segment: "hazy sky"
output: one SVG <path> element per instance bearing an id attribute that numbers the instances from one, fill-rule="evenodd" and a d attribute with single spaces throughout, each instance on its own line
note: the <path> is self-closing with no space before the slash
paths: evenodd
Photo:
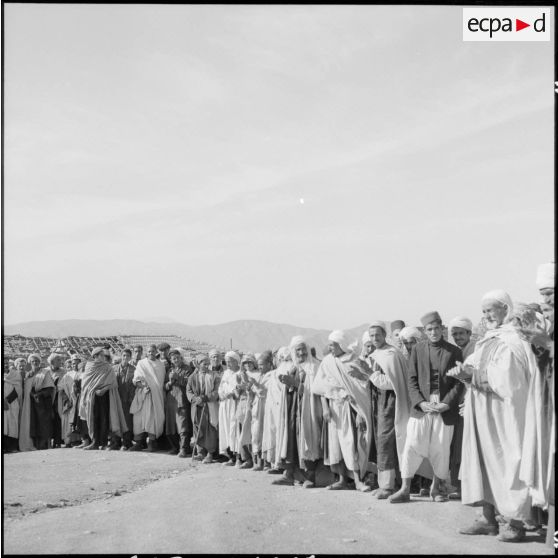
<path id="1" fill-rule="evenodd" d="M 309 327 L 346 328 L 376 319 L 403 319 L 415 325 L 422 313 L 437 308 L 447 321 L 459 313 L 478 320 L 480 296 L 489 289 L 504 288 L 517 300 L 539 300 L 534 282 L 537 264 L 551 260 L 554 252 L 553 141 L 553 42 L 462 42 L 462 7 L 438 6 L 237 6 L 5 4 L 4 322 L 74 318 L 100 319 L 166 316 L 190 324 L 217 323 L 239 319 L 262 319 Z"/>

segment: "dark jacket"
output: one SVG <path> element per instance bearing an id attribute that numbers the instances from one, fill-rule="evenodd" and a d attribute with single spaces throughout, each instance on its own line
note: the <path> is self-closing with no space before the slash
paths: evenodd
<path id="1" fill-rule="evenodd" d="M 463 362 L 462 350 L 442 339 L 440 343 L 443 349 L 439 374 L 439 382 L 440 402 L 449 405 L 450 409 L 440 414 L 445 425 L 455 425 L 459 417 L 459 407 L 460 397 L 465 387 L 459 380 L 446 376 L 447 372 L 456 365 L 457 360 Z M 421 341 L 412 348 L 409 360 L 408 386 L 411 405 L 411 416 L 417 419 L 425 415 L 420 409 L 419 404 L 424 401 L 428 402 L 430 397 L 430 376 L 429 341 Z"/>

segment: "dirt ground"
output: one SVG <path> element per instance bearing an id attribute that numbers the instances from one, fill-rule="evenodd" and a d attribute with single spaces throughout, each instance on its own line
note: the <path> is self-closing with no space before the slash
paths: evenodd
<path id="1" fill-rule="evenodd" d="M 458 502 L 434 503 L 425 498 L 414 498 L 410 504 L 395 505 L 353 490 L 333 492 L 320 488 L 307 490 L 300 487 L 274 486 L 270 484 L 276 476 L 214 464 L 204 465 L 161 453 L 138 453 L 58 449 L 4 455 L 4 512 L 3 543 L 6 554 L 33 554 L 111 553 L 142 554 L 171 553 L 178 555 L 193 553 L 356 554 L 475 554 L 546 555 L 554 552 L 543 544 L 545 536 L 530 532 L 525 543 L 507 544 L 487 536 L 472 537 L 457 534 L 458 526 L 472 521 L 477 511 Z"/>

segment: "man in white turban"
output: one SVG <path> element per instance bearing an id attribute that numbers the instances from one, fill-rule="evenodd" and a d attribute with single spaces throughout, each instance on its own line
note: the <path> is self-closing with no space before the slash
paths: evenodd
<path id="1" fill-rule="evenodd" d="M 237 428 L 235 415 L 238 398 L 235 389 L 237 386 L 236 374 L 240 368 L 241 357 L 237 352 L 232 350 L 225 353 L 225 359 L 226 367 L 223 373 L 219 386 L 218 391 L 220 403 L 219 406 L 219 453 L 228 457 L 228 461 L 223 465 L 230 466 L 235 465 L 235 455 L 234 450 L 236 446 L 236 434 Z"/>
<path id="2" fill-rule="evenodd" d="M 513 309 L 511 297 L 505 291 L 495 290 L 485 294 L 482 299 L 482 310 L 488 329 L 484 337 L 477 342 L 475 350 L 467 359 L 464 364 L 460 363 L 447 374 L 471 385 L 465 402 L 462 462 L 460 474 L 463 504 L 483 507 L 482 517 L 458 531 L 463 534 L 474 535 L 495 535 L 499 532 L 499 539 L 505 542 L 519 542 L 525 538 L 524 520 L 529 519 L 531 506 L 531 497 L 528 486 L 520 478 L 520 470 L 524 454 L 524 440 L 528 392 L 531 376 L 536 373 L 536 361 L 528 343 L 522 340 L 510 321 Z M 495 516 L 498 512 L 504 519 L 505 523 L 499 526 Z"/>
<path id="3" fill-rule="evenodd" d="M 407 360 L 410 356 L 411 350 L 414 345 L 423 339 L 423 336 L 421 332 L 418 328 L 406 326 L 400 330 L 399 334 L 399 338 L 402 346 L 401 351 Z"/>
<path id="4" fill-rule="evenodd" d="M 454 427 L 454 431 L 450 449 L 450 479 L 454 490 L 449 489 L 449 499 L 460 499 L 461 495 L 459 472 L 461 461 L 461 455 L 463 435 L 463 417 L 460 415 Z M 473 324 L 469 318 L 462 316 L 457 316 L 451 320 L 448 329 L 451 336 L 454 342 L 461 350 L 463 354 L 463 362 L 474 350 L 476 341 L 472 336 Z M 466 389 L 462 393 L 459 403 L 462 406 L 466 393 Z"/>
<path id="5" fill-rule="evenodd" d="M 312 489 L 315 485 L 315 477 L 318 461 L 322 456 L 321 440 L 322 430 L 322 404 L 319 396 L 312 393 L 311 389 L 318 367 L 317 361 L 312 357 L 309 345 L 304 337 L 295 335 L 289 345 L 291 356 L 291 366 L 278 376 L 281 394 L 276 435 L 276 454 L 277 466 L 284 468 L 284 475 L 271 483 L 281 485 L 293 485 L 296 471 L 303 471 L 304 478 L 303 487 Z"/>
<path id="6" fill-rule="evenodd" d="M 363 491 L 371 491 L 370 487 L 363 482 L 363 478 L 367 471 L 372 434 L 371 413 L 371 401 L 367 378 L 369 371 L 356 352 L 359 342 L 352 343 L 347 333 L 341 330 L 335 330 L 329 336 L 329 354 L 322 360 L 311 388 L 313 393 L 324 397 L 326 401 L 323 418 L 327 429 L 327 446 L 324 450 L 324 464 L 329 465 L 333 473 L 339 475 L 339 480 L 327 487 L 332 490 L 343 490 L 348 488 L 348 477 L 353 478 L 357 489 Z"/>
<path id="7" fill-rule="evenodd" d="M 551 262 L 542 264 L 538 267 L 537 271 L 536 284 L 542 297 L 544 302 L 554 305 L 555 274 L 555 262 Z"/>

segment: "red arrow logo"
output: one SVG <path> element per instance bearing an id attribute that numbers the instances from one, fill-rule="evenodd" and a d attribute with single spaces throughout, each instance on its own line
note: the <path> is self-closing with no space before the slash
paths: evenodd
<path id="1" fill-rule="evenodd" d="M 519 31 L 526 28 L 530 26 L 530 24 L 526 23 L 525 22 L 521 20 L 516 18 L 516 31 Z"/>

